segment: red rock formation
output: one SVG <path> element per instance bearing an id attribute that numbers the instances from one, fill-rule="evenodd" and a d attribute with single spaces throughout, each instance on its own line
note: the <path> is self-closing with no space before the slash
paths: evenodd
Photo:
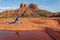
<path id="1" fill-rule="evenodd" d="M 40 15 L 35 12 L 38 11 L 43 13 L 43 11 L 40 10 L 39 7 L 36 4 L 30 3 L 29 5 L 26 5 L 26 3 L 23 3 L 21 4 L 19 9 L 16 9 L 16 10 L 7 10 L 7 11 L 0 13 L 0 17 L 5 16 L 9 17 L 9 16 L 19 16 L 19 17 L 38 17 Z M 39 10 L 40 10 L 40 11 Z"/>
<path id="2" fill-rule="evenodd" d="M 27 7 L 26 3 L 24 2 L 25 3 L 21 3 L 20 8 Z"/>
<path id="3" fill-rule="evenodd" d="M 39 9 L 37 5 L 32 3 L 30 3 L 29 6 L 30 8 L 35 10 L 38 11 Z"/>

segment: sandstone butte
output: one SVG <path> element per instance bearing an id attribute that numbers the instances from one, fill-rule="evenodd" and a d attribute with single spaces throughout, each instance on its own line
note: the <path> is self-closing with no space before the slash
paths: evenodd
<path id="1" fill-rule="evenodd" d="M 44 31 L 54 39 L 56 40 L 60 40 L 60 35 L 59 37 L 60 33 L 60 18 L 48 18 L 40 17 L 38 18 L 19 18 L 19 22 L 24 22 L 21 24 L 6 24 L 6 22 L 10 22 L 14 21 L 14 18 L 1 18 L 0 21 L 0 31 L 16 31 L 18 34 L 18 31 L 22 32 L 23 31 Z M 15 12 L 13 9 L 12 11 L 8 11 L 4 12 L 1 14 L 0 15 L 1 16 L 9 16 L 13 15 L 16 16 L 17 14 L 13 14 L 16 13 L 16 9 Z M 25 9 L 23 10 L 22 8 L 20 9 L 19 9 L 17 13 L 19 14 L 17 15 L 19 16 L 23 16 L 21 13 L 25 14 L 23 13 L 24 11 Z M 28 11 L 29 9 L 29 14 L 28 15 L 31 16 L 30 14 L 32 13 L 33 14 L 38 16 L 38 15 L 31 11 L 30 10 L 29 8 Z M 40 9 L 34 7 L 35 10 L 33 11 L 36 11 Z M 22 6 L 19 6 L 22 7 L 23 5 L 23 7 L 27 7 L 26 6 L 24 3 Z M 25 13 L 26 16 L 28 12 L 26 10 L 26 15 Z M 34 6 L 32 5 L 31 5 L 29 6 Z M 23 11 L 22 13 L 21 11 L 22 11 Z M 20 15 L 20 14 L 21 14 L 22 15 Z"/>
<path id="2" fill-rule="evenodd" d="M 28 6 L 26 3 L 22 3 L 19 8 L 18 8 L 14 10 L 8 10 L 0 13 L 0 17 L 6 17 L 4 16 L 8 17 L 12 16 L 17 17 L 15 16 L 22 17 L 39 17 L 39 14 L 35 13 L 39 11 L 43 13 L 52 13 L 46 10 L 41 10 L 36 4 L 30 3 Z"/>

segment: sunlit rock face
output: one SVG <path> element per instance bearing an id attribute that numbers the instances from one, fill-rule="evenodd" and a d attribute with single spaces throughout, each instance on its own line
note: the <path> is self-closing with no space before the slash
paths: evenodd
<path id="1" fill-rule="evenodd" d="M 8 16 L 13 16 L 26 17 L 30 17 L 37 16 L 37 14 L 33 12 L 33 10 L 36 11 L 40 10 L 39 9 L 37 5 L 32 3 L 31 3 L 28 5 L 24 2 L 20 4 L 20 8 L 13 10 L 8 10 L 1 13 L 0 12 L 0 17 L 5 16 L 10 17 Z"/>
<path id="2" fill-rule="evenodd" d="M 24 1 L 22 4 L 21 2 L 20 8 L 27 7 L 26 3 Z"/>
<path id="3" fill-rule="evenodd" d="M 43 14 L 48 13 L 48 14 L 52 12 L 50 12 L 45 10 L 41 10 L 36 4 L 31 3 L 28 5 L 24 2 L 22 3 L 21 3 L 19 8 L 14 10 L 8 10 L 1 13 L 0 12 L 0 17 L 4 17 L 2 16 L 7 17 L 5 16 L 9 17 L 12 16 L 17 17 L 15 16 L 22 17 L 40 17 L 40 14 L 37 13 L 39 13 Z"/>
<path id="4" fill-rule="evenodd" d="M 37 5 L 32 3 L 30 3 L 29 6 L 30 8 L 35 10 L 38 11 L 39 9 Z"/>

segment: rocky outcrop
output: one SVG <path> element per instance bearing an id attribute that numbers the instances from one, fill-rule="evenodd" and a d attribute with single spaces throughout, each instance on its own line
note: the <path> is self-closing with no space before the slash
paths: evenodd
<path id="1" fill-rule="evenodd" d="M 16 16 L 16 10 L 10 10 L 0 13 L 0 17 L 5 16 L 9 17 L 10 16 Z"/>
<path id="2" fill-rule="evenodd" d="M 16 17 L 14 16 L 23 17 L 34 17 L 47 16 L 51 16 L 52 18 L 51 12 L 47 11 L 48 10 L 43 10 L 39 9 L 39 7 L 35 4 L 31 3 L 28 5 L 24 2 L 25 3 L 21 3 L 20 8 L 13 10 L 8 10 L 1 13 L 0 12 L 0 17 L 7 17 L 12 16 Z M 54 14 L 54 16 L 55 16 L 55 15 Z M 57 14 L 57 16 L 58 16 L 58 15 Z M 60 15 L 59 16 L 60 18 Z"/>
<path id="3" fill-rule="evenodd" d="M 38 9 L 37 5 L 32 3 L 28 5 L 24 2 L 25 3 L 21 3 L 20 8 L 19 8 L 15 10 L 8 10 L 4 12 L 0 13 L 0 17 L 5 16 L 10 17 L 8 16 L 12 16 L 25 17 L 33 17 L 34 15 L 34 17 L 39 15 L 34 12 L 33 11 L 33 10 L 38 11 L 39 7 Z"/>
<path id="4" fill-rule="evenodd" d="M 36 11 L 40 10 L 39 9 L 37 5 L 32 3 L 30 3 L 29 6 L 30 8 Z"/>
<path id="5" fill-rule="evenodd" d="M 21 3 L 20 8 L 27 7 L 26 3 L 24 2 L 25 3 Z"/>

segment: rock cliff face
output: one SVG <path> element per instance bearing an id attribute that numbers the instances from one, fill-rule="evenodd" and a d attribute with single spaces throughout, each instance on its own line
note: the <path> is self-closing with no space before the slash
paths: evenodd
<path id="1" fill-rule="evenodd" d="M 23 17 L 39 17 L 40 15 L 45 16 L 45 14 L 48 14 L 50 17 L 50 13 L 52 13 L 46 10 L 42 10 L 40 9 L 39 8 L 36 4 L 31 3 L 28 5 L 25 3 L 21 3 L 20 6 L 20 8 L 13 10 L 8 10 L 1 13 L 0 12 L 0 17 L 8 17 L 12 16 L 16 17 L 14 16 Z M 52 16 L 52 15 L 51 14 L 51 16 Z"/>
<path id="2" fill-rule="evenodd" d="M 37 5 L 32 3 L 28 5 L 25 4 L 27 3 L 22 3 L 20 6 L 20 8 L 15 10 L 8 10 L 1 13 L 0 12 L 0 17 L 5 16 L 9 17 L 10 16 L 15 16 L 24 17 L 28 17 L 39 16 L 37 14 L 33 12 L 35 10 L 36 11 L 40 10 L 39 9 Z"/>
<path id="3" fill-rule="evenodd" d="M 9 11 L 5 11 L 1 13 L 0 12 L 0 17 L 1 17 L 8 16 L 6 17 L 12 16 L 16 16 L 16 10 L 7 10 Z"/>
<path id="4" fill-rule="evenodd" d="M 30 8 L 36 11 L 40 10 L 39 9 L 37 5 L 32 3 L 30 3 L 29 6 Z"/>

